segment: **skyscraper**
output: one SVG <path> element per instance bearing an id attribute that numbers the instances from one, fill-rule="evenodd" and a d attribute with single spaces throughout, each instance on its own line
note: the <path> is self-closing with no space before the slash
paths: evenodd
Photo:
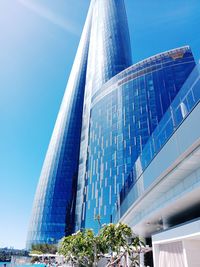
<path id="1" fill-rule="evenodd" d="M 148 140 L 176 95 L 179 91 L 195 65 L 193 56 L 189 47 L 183 47 L 162 53 L 144 60 L 126 69 L 115 76 L 102 86 L 100 90 L 92 92 L 90 110 L 90 125 L 88 133 L 87 154 L 87 162 L 85 172 L 81 177 L 79 172 L 79 179 L 85 177 L 84 191 L 84 196 L 82 208 L 82 221 L 79 226 L 82 227 L 98 229 L 98 224 L 94 219 L 96 215 L 100 215 L 102 223 L 106 223 L 113 222 L 113 210 L 122 187 L 126 182 L 128 176 L 133 166 Z M 82 151 L 79 157 L 82 158 Z M 86 154 L 84 149 L 83 155 Z"/>
<path id="2" fill-rule="evenodd" d="M 76 230 L 84 227 L 83 218 L 82 218 L 85 208 L 84 192 L 88 169 L 87 168 L 88 163 L 90 137 L 89 134 L 91 130 L 92 100 L 95 96 L 100 94 L 103 89 L 104 84 L 117 74 L 131 65 L 132 61 L 131 56 L 130 40 L 127 20 L 124 2 L 124 0 L 114 1 L 116 0 L 101 0 L 94 1 L 93 14 L 93 21 L 91 29 L 91 40 L 88 61 L 88 65 L 85 94 L 83 120 L 79 165 L 78 186 L 77 190 L 76 213 Z M 92 224 L 94 221 L 94 214 L 91 221 Z"/>
<path id="3" fill-rule="evenodd" d="M 155 56 L 131 66 L 132 62 L 129 33 L 124 0 L 92 0 L 77 53 L 69 79 L 63 100 L 43 166 L 35 197 L 27 243 L 28 248 L 33 243 L 55 243 L 64 236 L 83 227 L 97 228 L 93 217 L 100 214 L 102 222 L 108 223 L 113 221 L 113 210 L 120 193 L 134 164 L 154 130 L 191 72 L 195 65 L 194 59 L 189 47 L 178 48 Z"/>
<path id="4" fill-rule="evenodd" d="M 32 243 L 55 243 L 66 234 L 72 233 L 74 226 L 74 220 L 75 202 L 78 166 L 80 144 L 80 140 L 82 120 L 83 103 L 84 97 L 86 76 L 90 35 L 92 6 L 90 7 L 78 49 L 67 85 L 66 90 L 56 122 L 42 169 L 35 197 L 30 223 L 27 240 L 27 247 L 30 247 Z"/>
<path id="5" fill-rule="evenodd" d="M 87 142 L 88 126 L 88 122 L 90 110 L 89 106 L 91 90 L 93 87 L 97 91 L 108 80 L 131 64 L 131 53 L 126 14 L 123 0 L 92 0 L 90 6 L 75 60 L 72 69 L 68 82 L 66 90 L 47 152 L 35 196 L 28 234 L 27 243 L 27 247 L 30 247 L 32 243 L 55 243 L 65 235 L 73 232 L 74 228 L 75 199 L 76 195 L 78 168 L 79 162 L 86 160 L 79 157 L 80 142 L 82 151 Z"/>

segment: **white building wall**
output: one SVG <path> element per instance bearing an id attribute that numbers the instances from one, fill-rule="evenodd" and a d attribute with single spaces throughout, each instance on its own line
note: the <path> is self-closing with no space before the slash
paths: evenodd
<path id="1" fill-rule="evenodd" d="M 178 227 L 173 228 L 173 229 L 161 232 L 158 234 L 156 234 L 152 237 L 153 241 L 153 249 L 154 263 L 154 267 L 200 267 L 200 220 L 198 221 L 194 221 L 187 224 L 184 224 Z"/>
<path id="2" fill-rule="evenodd" d="M 183 243 L 183 247 L 185 251 L 187 262 L 187 266 L 190 267 L 199 267 L 200 265 L 200 240 L 184 240 Z"/>

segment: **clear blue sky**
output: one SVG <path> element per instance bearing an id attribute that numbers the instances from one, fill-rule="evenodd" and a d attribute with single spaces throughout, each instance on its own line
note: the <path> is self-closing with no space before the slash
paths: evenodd
<path id="1" fill-rule="evenodd" d="M 44 158 L 56 118 L 77 47 L 89 4 L 89 0 L 0 0 L 0 6 L 0 246 L 13 246 L 17 248 L 24 248 L 29 219 L 35 190 Z M 192 47 L 196 59 L 200 59 L 200 0 L 125 0 L 128 15 L 134 62 L 169 49 L 188 44 Z"/>

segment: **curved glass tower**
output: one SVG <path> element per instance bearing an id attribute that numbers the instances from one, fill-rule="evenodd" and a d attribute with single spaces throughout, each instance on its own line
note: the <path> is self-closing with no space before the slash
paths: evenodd
<path id="1" fill-rule="evenodd" d="M 130 40 L 124 0 L 92 0 L 90 6 L 86 22 L 63 100 L 43 166 L 35 197 L 27 243 L 28 248 L 34 243 L 56 243 L 65 235 L 71 234 L 75 230 L 86 227 L 97 230 L 98 225 L 94 222 L 95 215 L 100 215 L 102 223 L 108 223 L 113 221 L 113 211 L 116 203 L 119 199 L 120 191 L 123 193 L 131 171 L 138 158 L 153 132 L 191 72 L 195 65 L 194 59 L 189 47 L 178 48 L 146 59 L 132 66 Z"/>
<path id="2" fill-rule="evenodd" d="M 82 120 L 82 115 L 86 76 L 90 34 L 92 5 L 91 5 L 82 35 L 76 56 L 68 82 L 65 93 L 57 119 L 42 169 L 35 197 L 30 223 L 27 240 L 27 248 L 31 248 L 31 244 L 44 243 L 56 243 L 65 235 L 72 233 L 74 229 L 74 221 L 75 203 L 78 168 L 78 164 L 80 145 L 80 140 Z"/>
<path id="3" fill-rule="evenodd" d="M 77 185 L 78 166 L 79 164 L 79 174 L 81 173 L 81 162 L 85 165 L 87 153 L 81 155 L 79 161 L 79 150 L 83 151 L 88 139 L 91 93 L 99 90 L 104 83 L 131 64 L 131 55 L 130 42 L 125 8 L 123 0 L 92 0 L 79 46 L 59 113 L 43 166 L 35 197 L 28 235 L 27 243 L 27 247 L 30 248 L 31 244 L 44 243 L 55 243 L 65 235 L 71 234 L 74 230 L 75 222 L 75 209 Z M 83 208 L 80 204 L 80 196 L 83 189 L 84 177 L 79 176 L 77 210 Z"/>
<path id="4" fill-rule="evenodd" d="M 102 223 L 108 223 L 113 221 L 112 215 L 116 202 L 119 198 L 121 189 L 124 185 L 131 170 L 138 157 L 142 151 L 149 138 L 194 67 L 195 63 L 192 53 L 189 47 L 183 47 L 162 53 L 144 60 L 126 69 L 111 79 L 106 83 L 97 91 L 92 92 L 90 111 L 90 127 L 89 131 L 87 161 L 85 173 L 84 200 L 81 227 L 92 228 L 98 228 L 98 224 L 94 222 L 95 215 L 100 215 Z"/>
<path id="5" fill-rule="evenodd" d="M 92 22 L 89 52 L 85 94 L 83 119 L 79 165 L 76 211 L 76 231 L 85 225 L 81 223 L 84 220 L 83 215 L 85 211 L 85 206 L 86 202 L 84 200 L 85 183 L 87 183 L 87 170 L 89 150 L 91 123 L 92 111 L 91 107 L 92 99 L 95 95 L 101 93 L 104 84 L 110 80 L 114 76 L 131 65 L 132 60 L 131 55 L 130 39 L 129 35 L 127 19 L 124 0 L 95 0 L 93 8 L 93 18 Z M 95 221 L 92 217 L 91 224 Z"/>

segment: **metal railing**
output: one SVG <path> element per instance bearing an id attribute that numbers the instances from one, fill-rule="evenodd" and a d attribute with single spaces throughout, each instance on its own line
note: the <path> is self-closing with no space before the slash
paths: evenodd
<path id="1" fill-rule="evenodd" d="M 140 178 L 145 170 L 170 138 L 175 132 L 182 123 L 200 101 L 200 63 L 194 69 L 182 87 L 158 125 L 152 134 L 140 155 L 136 161 L 121 190 L 120 195 L 116 204 L 113 211 L 113 215 L 114 221 L 118 221 L 119 219 L 125 212 L 137 199 L 140 195 L 139 187 Z M 121 205 L 131 190 L 132 194 L 131 201 L 129 201 L 129 207 L 126 207 L 126 210 L 121 208 Z"/>

